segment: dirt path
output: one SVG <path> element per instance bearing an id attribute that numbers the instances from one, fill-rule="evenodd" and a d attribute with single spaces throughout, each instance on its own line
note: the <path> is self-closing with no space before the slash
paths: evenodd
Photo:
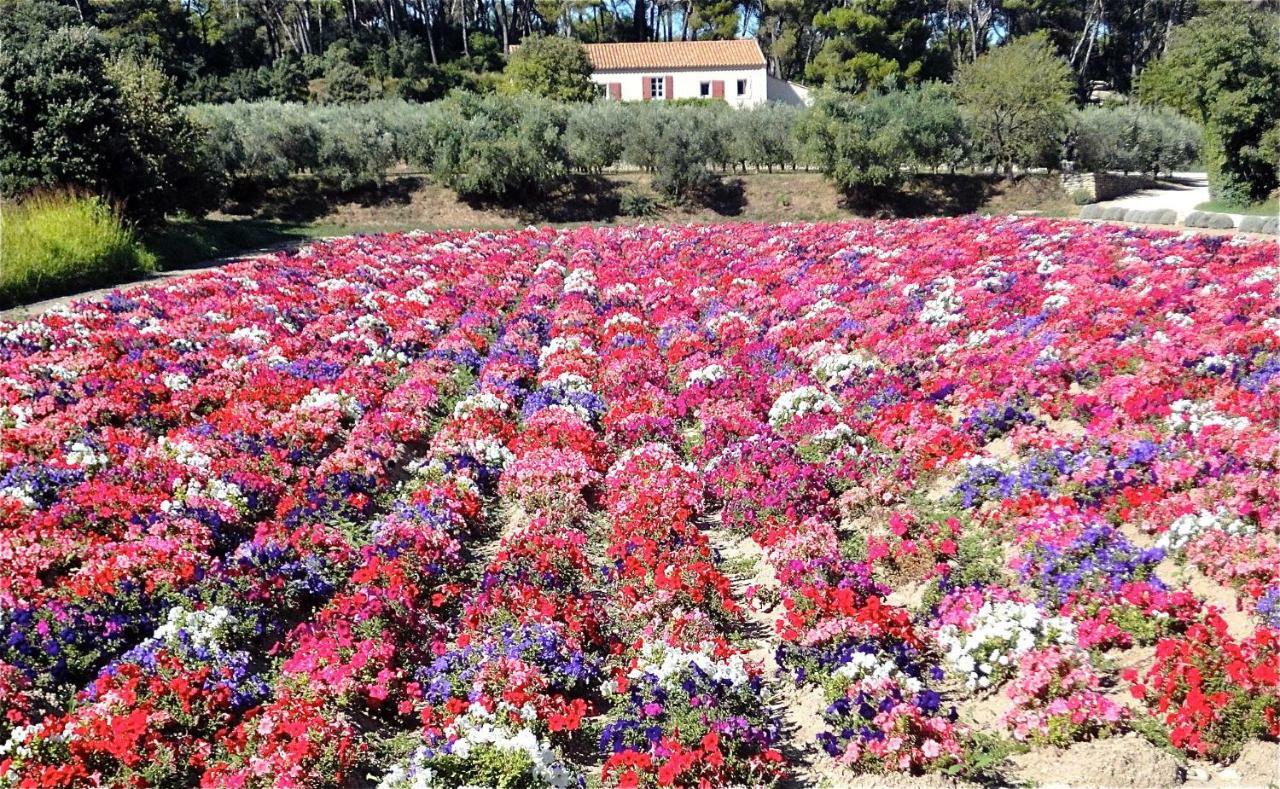
<path id="1" fill-rule="evenodd" d="M 787 787 L 812 787 L 828 785 L 837 768 L 817 745 L 817 735 L 825 728 L 821 716 L 825 703 L 821 691 L 811 686 L 799 687 L 779 674 L 776 651 L 781 642 L 775 628 L 777 608 L 753 606 L 747 596 L 748 589 L 765 590 L 759 597 L 765 600 L 775 600 L 780 586 L 773 569 L 760 548 L 749 536 L 724 528 L 717 517 L 706 531 L 707 537 L 720 556 L 722 568 L 731 579 L 735 599 L 744 604 L 747 625 L 743 632 L 755 645 L 748 654 L 764 668 L 765 681 L 771 692 L 772 705 L 782 720 L 782 739 L 779 746 L 793 769 L 793 776 L 783 785 Z"/>

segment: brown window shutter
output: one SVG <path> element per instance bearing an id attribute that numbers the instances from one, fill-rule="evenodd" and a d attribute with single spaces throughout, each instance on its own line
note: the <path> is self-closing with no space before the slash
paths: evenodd
<path id="1" fill-rule="evenodd" d="M 608 94 L 610 99 L 617 101 L 621 101 L 621 84 L 616 82 L 608 83 Z"/>
<path id="2" fill-rule="evenodd" d="M 649 100 L 652 98 L 651 93 L 651 88 L 650 77 L 646 76 L 641 76 L 642 84 L 642 96 L 644 100 Z"/>
<path id="3" fill-rule="evenodd" d="M 664 99 L 668 101 L 672 100 L 675 98 L 673 94 L 673 76 L 669 75 L 665 77 L 664 86 Z"/>
<path id="4" fill-rule="evenodd" d="M 711 94 L 713 98 L 723 99 L 725 96 L 725 84 L 723 80 L 712 81 L 712 90 Z"/>

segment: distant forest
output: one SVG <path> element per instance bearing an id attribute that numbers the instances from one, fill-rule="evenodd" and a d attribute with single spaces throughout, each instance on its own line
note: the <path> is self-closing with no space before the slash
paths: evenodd
<path id="1" fill-rule="evenodd" d="M 314 94 L 317 84 L 359 73 L 381 87 L 380 94 L 428 101 L 459 87 L 483 91 L 502 67 L 506 47 L 534 33 L 567 36 L 586 42 L 713 39 L 754 36 L 759 39 L 775 75 L 857 94 L 891 79 L 906 83 L 948 78 L 954 70 L 1012 37 L 1043 30 L 1074 73 L 1078 93 L 1084 95 L 1093 81 L 1105 81 L 1117 91 L 1128 91 L 1142 68 L 1161 53 L 1172 27 L 1224 0 L 62 0 L 83 22 L 97 27 L 111 40 L 114 49 L 153 60 L 174 79 L 184 102 L 269 98 L 292 100 Z"/>

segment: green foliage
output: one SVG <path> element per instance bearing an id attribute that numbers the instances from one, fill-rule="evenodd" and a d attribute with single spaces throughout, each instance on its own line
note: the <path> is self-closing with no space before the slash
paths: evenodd
<path id="1" fill-rule="evenodd" d="M 813 16 L 812 25 L 826 40 L 806 69 L 806 76 L 812 81 L 850 93 L 863 93 L 893 76 L 915 81 L 937 73 L 938 66 L 929 49 L 931 33 L 928 23 L 931 3 L 927 0 L 866 0 L 860 3 L 836 5 Z"/>
<path id="2" fill-rule="evenodd" d="M 860 99 L 829 93 L 821 96 L 799 126 L 799 135 L 814 159 L 839 188 L 853 199 L 866 199 L 875 193 L 899 188 L 906 176 L 906 168 L 927 168 L 955 162 L 960 157 L 964 142 L 964 123 L 955 105 L 941 86 L 931 85 L 916 89 L 891 92 Z"/>
<path id="3" fill-rule="evenodd" d="M 1090 107 L 1076 113 L 1072 127 L 1077 141 L 1077 160 L 1079 169 L 1102 171 L 1146 172 L 1155 175 L 1195 162 L 1200 154 L 1201 131 L 1197 124 L 1165 108 L 1148 108 L 1133 103 L 1108 107 Z"/>
<path id="4" fill-rule="evenodd" d="M 347 190 L 380 184 L 396 161 L 409 159 L 424 120 L 419 107 L 399 101 L 382 101 L 357 105 L 313 107 L 270 101 L 199 106 L 190 109 L 190 116 L 206 130 L 203 143 L 204 155 L 213 163 L 212 168 L 227 174 L 233 198 L 256 197 L 284 183 L 293 175 L 309 171 L 334 188 Z"/>
<path id="5" fill-rule="evenodd" d="M 112 59 L 105 39 L 93 29 L 70 25 L 62 8 L 42 2 L 14 5 L 15 12 L 0 14 L 0 191 L 10 196 L 38 188 L 77 187 L 108 195 L 133 220 L 157 222 L 168 207 L 200 212 L 217 198 L 218 184 L 203 182 L 209 167 L 199 156 L 199 133 L 176 108 L 170 81 L 151 64 L 129 59 Z"/>
<path id="6" fill-rule="evenodd" d="M 583 46 L 576 40 L 555 36 L 532 36 L 524 39 L 520 46 L 511 53 L 505 69 L 506 87 L 510 92 L 525 92 L 562 102 L 584 102 L 593 100 L 597 94 L 597 87 L 591 79 L 592 69 Z"/>
<path id="7" fill-rule="evenodd" d="M 824 173 L 847 195 L 855 199 L 866 199 L 875 191 L 895 190 L 904 180 L 903 167 L 910 156 L 901 135 L 886 127 L 868 102 L 836 94 L 826 94 L 818 98 L 800 130 L 800 137 Z"/>
<path id="8" fill-rule="evenodd" d="M 567 115 L 563 107 L 527 96 L 455 94 L 433 106 L 426 132 L 430 171 L 438 182 L 465 197 L 501 200 L 546 194 L 566 172 L 567 155 L 562 147 Z"/>
<path id="9" fill-rule="evenodd" d="M 619 211 L 622 215 L 632 217 L 648 217 L 655 216 L 658 212 L 660 207 L 658 201 L 650 194 L 632 191 L 624 194 L 621 199 Z"/>
<path id="10" fill-rule="evenodd" d="M 358 68 L 350 63 L 339 61 L 330 65 L 324 72 L 324 89 L 321 95 L 323 102 L 331 104 L 351 104 L 369 101 L 375 98 L 376 93 L 368 77 Z"/>
<path id="11" fill-rule="evenodd" d="M 674 107 L 655 102 L 633 106 L 631 130 L 627 138 L 624 158 L 630 163 L 653 171 L 653 187 L 664 197 L 676 203 L 693 203 L 703 198 L 718 183 L 718 177 L 708 169 L 708 164 L 725 160 L 724 140 L 716 124 L 719 113 L 732 111 L 724 107 L 704 107 L 694 106 Z"/>
<path id="12" fill-rule="evenodd" d="M 118 195 L 130 217 L 154 224 L 166 214 L 181 211 L 198 217 L 219 204 L 224 189 L 223 175 L 202 145 L 203 130 L 181 111 L 174 100 L 172 82 L 155 63 L 120 57 L 107 64 L 107 73 L 119 96 L 118 106 L 123 123 L 123 141 L 132 158 L 132 165 L 119 174 L 119 179 L 107 185 L 108 192 Z"/>
<path id="13" fill-rule="evenodd" d="M 954 83 L 957 99 L 964 110 L 975 135 L 980 152 L 985 160 L 1010 172 L 1014 166 L 1030 167 L 1054 161 L 1068 118 L 1072 82 L 1070 68 L 1054 51 L 1046 36 L 1038 34 L 1016 39 L 985 54 L 958 70 Z"/>
<path id="14" fill-rule="evenodd" d="M 0 259 L 5 263 L 0 269 L 0 305 L 6 307 L 40 298 L 112 284 L 152 269 L 155 261 L 139 245 L 132 232 L 123 226 L 118 216 L 99 198 L 49 194 L 36 196 L 18 203 L 8 202 L 0 214 Z"/>
<path id="15" fill-rule="evenodd" d="M 570 110 L 565 135 L 565 146 L 571 162 L 574 167 L 592 172 L 598 172 L 617 163 L 621 159 L 630 127 L 632 107 L 616 102 L 600 102 L 576 105 Z"/>
<path id="16" fill-rule="evenodd" d="M 1280 185 L 1280 94 L 1275 90 L 1280 81 L 1280 29 L 1269 14 L 1233 4 L 1174 29 L 1164 54 L 1143 73 L 1138 84 L 1142 98 L 1162 103 L 1201 123 L 1205 129 L 1204 157 L 1214 197 L 1238 205 L 1263 199 Z"/>
<path id="17" fill-rule="evenodd" d="M 974 731 L 966 742 L 961 761 L 944 769 L 946 774 L 964 778 L 969 781 L 986 785 L 1006 785 L 1008 781 L 1004 773 L 1009 767 L 1009 756 L 1030 751 L 1028 746 L 1001 735 Z"/>
<path id="18" fill-rule="evenodd" d="M 795 164 L 799 154 L 796 139 L 796 129 L 801 111 L 795 108 L 777 104 L 766 104 L 734 112 L 728 119 L 729 144 L 733 161 L 771 170 L 775 167 L 783 167 Z"/>

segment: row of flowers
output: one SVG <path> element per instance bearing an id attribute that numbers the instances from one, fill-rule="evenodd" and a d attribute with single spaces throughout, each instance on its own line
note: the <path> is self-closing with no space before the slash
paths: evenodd
<path id="1" fill-rule="evenodd" d="M 459 786 L 473 784 L 582 785 L 594 760 L 605 785 L 761 785 L 787 774 L 777 702 L 787 684 L 823 695 L 821 746 L 844 770 L 961 772 L 981 730 L 963 719 L 967 703 L 993 695 L 1001 708 L 996 728 L 1014 739 L 1060 744 L 1113 734 L 1150 715 L 1186 753 L 1229 761 L 1248 738 L 1280 736 L 1278 531 L 1280 266 L 1266 245 L 1030 220 L 970 219 L 788 227 L 585 229 L 349 239 L 48 314 L 0 333 L 0 553 L 14 569 L 0 584 L 0 785 L 134 784 Z M 711 525 L 751 537 L 763 557 L 759 583 L 738 598 L 707 533 Z M 770 676 L 745 623 L 746 604 L 771 613 L 778 676 Z M 1112 666 L 1135 653 L 1152 657 L 1121 673 Z"/>

